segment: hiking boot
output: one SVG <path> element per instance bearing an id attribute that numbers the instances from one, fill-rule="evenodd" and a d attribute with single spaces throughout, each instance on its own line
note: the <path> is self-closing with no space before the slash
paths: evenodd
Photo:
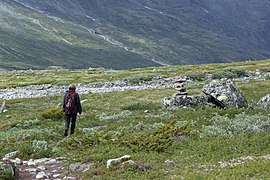
<path id="1" fill-rule="evenodd" d="M 65 129 L 64 136 L 68 136 L 68 129 Z"/>
<path id="2" fill-rule="evenodd" d="M 74 131 L 72 131 L 71 130 L 70 135 L 74 134 Z"/>

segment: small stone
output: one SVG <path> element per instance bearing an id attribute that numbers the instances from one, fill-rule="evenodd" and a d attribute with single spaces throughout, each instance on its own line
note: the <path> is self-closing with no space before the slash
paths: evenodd
<path id="1" fill-rule="evenodd" d="M 38 165 L 37 170 L 41 171 L 45 171 L 47 168 L 44 166 L 39 166 Z"/>
<path id="2" fill-rule="evenodd" d="M 55 174 L 54 173 L 53 178 L 57 178 L 61 176 L 61 174 Z"/>
<path id="3" fill-rule="evenodd" d="M 172 163 L 173 163 L 173 161 L 168 159 L 164 162 L 169 164 Z"/>
<path id="4" fill-rule="evenodd" d="M 36 179 L 48 178 L 48 175 L 44 172 L 40 172 L 36 175 Z"/>
<path id="5" fill-rule="evenodd" d="M 17 165 L 22 165 L 23 163 L 23 161 L 21 159 L 17 158 L 16 157 L 15 162 Z"/>
<path id="6" fill-rule="evenodd" d="M 77 172 L 81 170 L 81 163 L 74 163 L 76 164 L 71 164 L 70 167 L 70 171 L 73 173 Z"/>
<path id="7" fill-rule="evenodd" d="M 30 159 L 27 163 L 28 166 L 35 166 L 36 165 L 35 161 L 32 160 L 34 159 Z"/>
<path id="8" fill-rule="evenodd" d="M 57 162 L 57 160 L 56 159 L 52 159 L 48 161 L 43 164 L 56 164 Z"/>
<path id="9" fill-rule="evenodd" d="M 65 160 L 67 158 L 65 157 L 57 157 L 56 160 Z"/>
<path id="10" fill-rule="evenodd" d="M 30 172 L 37 172 L 37 169 L 35 168 L 28 168 L 30 169 L 25 169 L 28 170 Z"/>
<path id="11" fill-rule="evenodd" d="M 23 164 L 27 164 L 29 162 L 27 161 L 23 161 Z"/>
<path id="12" fill-rule="evenodd" d="M 38 159 L 34 160 L 35 164 L 42 164 L 47 161 L 50 161 L 52 159 L 50 158 L 40 158 L 42 159 Z"/>

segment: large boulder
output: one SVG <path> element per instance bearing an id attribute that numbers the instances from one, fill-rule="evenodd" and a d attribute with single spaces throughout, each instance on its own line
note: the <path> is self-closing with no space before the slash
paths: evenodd
<path id="1" fill-rule="evenodd" d="M 240 90 L 231 79 L 222 79 L 220 80 L 214 80 L 207 85 L 203 87 L 202 92 L 204 93 L 211 98 L 210 101 L 220 107 L 225 108 L 235 107 L 238 108 L 244 107 L 248 107 L 248 103 L 244 96 L 241 92 Z"/>
<path id="2" fill-rule="evenodd" d="M 270 94 L 269 94 L 265 96 L 260 99 L 257 103 L 258 106 L 261 107 L 269 109 L 270 107 Z"/>

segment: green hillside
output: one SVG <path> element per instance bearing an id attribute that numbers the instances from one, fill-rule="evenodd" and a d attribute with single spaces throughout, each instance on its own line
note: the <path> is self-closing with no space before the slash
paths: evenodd
<path id="1" fill-rule="evenodd" d="M 157 65 L 157 64 L 141 57 L 141 55 L 127 51 L 122 48 L 111 44 L 107 42 L 102 38 L 90 33 L 86 28 L 77 24 L 67 21 L 44 15 L 28 9 L 15 3 L 8 1 L 0 2 L 0 14 L 3 19 L 1 19 L 0 38 L 0 47 L 1 55 L 0 64 L 3 69 L 27 69 L 31 68 L 38 69 L 43 69 L 54 65 L 77 69 L 80 68 L 98 67 L 119 69 L 128 69 L 136 67 L 144 67 Z"/>
<path id="2" fill-rule="evenodd" d="M 58 65 L 68 68 L 79 68 L 100 67 L 118 69 L 128 69 L 140 67 L 159 66 L 163 65 L 219 63 L 263 59 L 270 58 L 270 22 L 269 13 L 270 5 L 267 0 L 255 1 L 248 0 L 242 1 L 194 0 L 190 1 L 184 0 L 151 0 L 147 1 L 139 0 L 114 1 L 110 0 L 95 0 L 91 1 L 81 0 L 69 0 L 64 3 L 51 0 L 46 1 L 40 0 L 1 0 L 0 5 L 0 55 L 0 67 L 7 69 L 44 69 L 52 65 Z"/>
<path id="3" fill-rule="evenodd" d="M 165 110 L 160 103 L 165 96 L 170 96 L 176 91 L 171 88 L 103 93 L 81 94 L 83 113 L 78 119 L 75 134 L 67 137 L 63 137 L 64 123 L 63 114 L 59 106 L 62 102 L 63 96 L 6 100 L 5 112 L 1 113 L 0 120 L 0 158 L 9 152 L 18 151 L 16 157 L 25 160 L 49 157 L 62 157 L 67 167 L 66 174 L 70 174 L 69 165 L 80 162 L 91 162 L 92 166 L 88 170 L 75 174 L 83 179 L 235 179 L 268 179 L 270 173 L 269 169 L 270 161 L 269 157 L 270 147 L 269 127 L 270 123 L 268 109 L 256 107 L 256 103 L 262 97 L 269 93 L 270 81 L 270 60 L 262 61 L 182 66 L 151 67 L 138 69 L 124 70 L 109 70 L 103 69 L 81 70 L 11 71 L 0 73 L 0 86 L 2 90 L 7 88 L 25 86 L 31 91 L 31 85 L 46 84 L 65 86 L 72 82 L 76 84 L 78 89 L 83 85 L 92 83 L 111 82 L 122 80 L 127 80 L 138 85 L 150 83 L 151 79 L 145 77 L 161 77 L 165 78 L 189 76 L 193 80 L 188 83 L 188 91 L 191 96 L 201 94 L 202 86 L 210 81 L 205 75 L 211 73 L 213 78 L 227 77 L 236 78 L 235 82 L 246 98 L 249 104 L 248 108 L 234 109 L 222 109 L 209 106 L 170 110 Z M 106 167 L 107 160 L 123 156 L 130 155 L 135 164 L 116 165 L 111 168 Z M 246 72 L 253 73 L 257 76 L 243 77 L 239 72 Z M 213 134 L 213 127 L 220 131 Z M 250 131 L 243 131 L 246 127 Z M 266 128 L 261 129 L 262 125 Z"/>

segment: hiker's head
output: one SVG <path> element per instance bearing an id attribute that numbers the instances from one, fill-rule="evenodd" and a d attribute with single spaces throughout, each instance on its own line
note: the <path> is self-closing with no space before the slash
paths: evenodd
<path id="1" fill-rule="evenodd" d="M 74 84 L 70 84 L 68 88 L 70 90 L 76 90 L 76 88 Z"/>

